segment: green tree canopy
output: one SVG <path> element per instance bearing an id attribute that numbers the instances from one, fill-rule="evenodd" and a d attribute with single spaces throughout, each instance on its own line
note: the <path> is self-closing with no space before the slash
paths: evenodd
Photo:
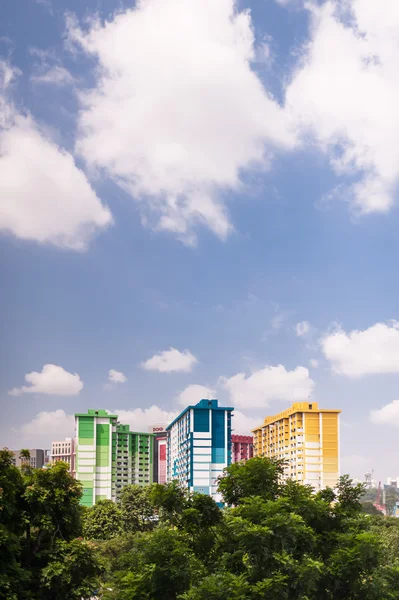
<path id="1" fill-rule="evenodd" d="M 68 473 L 68 465 L 60 462 L 45 470 L 18 470 L 13 463 L 13 454 L 4 448 L 0 454 L 0 600 L 60 600 L 64 598 L 79 599 L 98 586 L 101 567 L 91 544 L 74 538 L 81 530 L 79 501 L 81 496 L 81 485 Z"/>
<path id="2" fill-rule="evenodd" d="M 152 486 L 128 485 L 123 489 L 119 503 L 121 511 L 123 528 L 125 532 L 130 532 L 145 531 L 154 527 L 156 509 L 152 497 Z"/>
<path id="3" fill-rule="evenodd" d="M 291 481 L 281 482 L 281 462 L 257 459 L 228 468 L 219 483 L 225 499 L 234 506 L 221 511 L 210 496 L 197 494 L 187 495 L 176 483 L 152 487 L 149 496 L 161 518 L 153 530 L 123 535 L 102 545 L 101 550 L 107 565 L 105 597 L 114 600 L 142 599 L 197 600 L 399 600 L 399 566 L 393 556 L 397 551 L 395 534 L 381 533 L 378 519 L 364 514 L 360 500 L 364 491 L 362 485 L 354 485 L 348 477 L 341 477 L 336 490 L 326 489 L 317 493 L 310 487 Z"/>
<path id="4" fill-rule="evenodd" d="M 244 498 L 248 498 L 252 496 L 259 496 L 268 500 L 273 500 L 278 496 L 280 487 L 279 482 L 279 476 L 283 474 L 284 462 L 280 460 L 266 460 L 258 457 L 250 459 L 246 462 L 233 463 L 226 468 L 224 475 L 219 480 L 219 490 L 223 497 L 225 503 L 230 506 L 239 504 Z"/>
<path id="5" fill-rule="evenodd" d="M 158 514 L 161 523 L 166 522 L 172 525 L 176 525 L 179 520 L 181 513 L 185 507 L 187 495 L 186 494 L 179 485 L 177 481 L 173 481 L 163 485 L 155 483 L 150 487 L 150 500 Z"/>
<path id="6" fill-rule="evenodd" d="M 105 540 L 114 538 L 122 533 L 122 511 L 115 503 L 107 499 L 103 499 L 91 507 L 85 509 L 82 515 L 82 530 L 85 538 L 93 540 Z"/>

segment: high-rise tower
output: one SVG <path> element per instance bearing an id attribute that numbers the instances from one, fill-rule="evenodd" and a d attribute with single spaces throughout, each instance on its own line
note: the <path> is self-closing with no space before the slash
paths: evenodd
<path id="1" fill-rule="evenodd" d="M 234 408 L 228 407 L 218 407 L 218 400 L 208 400 L 202 399 L 198 404 L 188 407 L 167 427 L 168 435 L 167 451 L 168 455 L 168 481 L 177 479 L 182 487 L 194 492 L 200 492 L 212 496 L 217 502 L 221 503 L 221 497 L 217 490 L 218 485 L 217 480 L 231 461 L 231 414 Z"/>
<path id="2" fill-rule="evenodd" d="M 311 485 L 317 490 L 328 486 L 335 488 L 340 472 L 339 415 L 341 411 L 336 409 L 319 409 L 318 404 L 314 402 L 293 403 L 292 407 L 274 416 L 266 417 L 263 424 L 254 430 L 254 456 L 274 457 L 286 460 L 286 466 L 284 472 L 284 479 L 290 478 Z"/>
<path id="3" fill-rule="evenodd" d="M 145 485 L 153 482 L 153 435 L 149 433 L 131 432 L 129 425 L 119 424 L 117 415 L 113 415 L 104 410 L 89 409 L 88 414 L 75 414 L 76 426 L 75 448 L 76 452 L 76 478 L 82 482 L 83 488 L 82 505 L 91 506 L 96 502 L 103 499 L 117 500 L 124 486 L 131 484 Z"/>

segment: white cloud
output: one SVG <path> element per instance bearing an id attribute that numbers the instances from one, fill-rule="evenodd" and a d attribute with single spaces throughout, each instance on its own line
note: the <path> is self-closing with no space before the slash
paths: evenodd
<path id="1" fill-rule="evenodd" d="M 42 69 L 31 77 L 31 79 L 34 83 L 38 83 L 55 85 L 61 87 L 67 85 L 72 85 L 75 83 L 75 79 L 68 70 L 60 65 L 52 65 L 54 66 Z"/>
<path id="2" fill-rule="evenodd" d="M 109 372 L 108 376 L 108 380 L 113 383 L 124 383 L 127 381 L 127 377 L 121 372 L 118 371 L 114 369 L 110 369 Z"/>
<path id="3" fill-rule="evenodd" d="M 155 405 L 154 405 L 146 409 L 139 408 L 130 410 L 117 410 L 109 411 L 113 414 L 117 414 L 120 422 L 124 424 L 129 424 L 132 431 L 147 431 L 148 427 L 158 423 L 171 423 L 178 415 L 180 411 L 166 411 Z"/>
<path id="4" fill-rule="evenodd" d="M 178 401 L 180 405 L 185 406 L 194 404 L 198 403 L 202 399 L 212 399 L 217 397 L 214 389 L 202 385 L 196 384 L 191 384 L 184 389 L 178 396 Z"/>
<path id="5" fill-rule="evenodd" d="M 9 90 L 12 80 L 16 73 L 8 64 L 0 61 L 0 132 L 0 230 L 10 232 L 19 238 L 45 243 L 76 250 L 84 250 L 93 234 L 98 230 L 105 229 L 112 221 L 112 217 L 108 209 L 102 205 L 83 172 L 76 167 L 73 157 L 48 139 L 41 131 L 31 116 L 18 113 L 9 98 Z"/>
<path id="6" fill-rule="evenodd" d="M 272 329 L 277 331 L 281 329 L 286 319 L 287 314 L 282 312 L 277 314 L 272 318 L 271 323 Z"/>
<path id="7" fill-rule="evenodd" d="M 26 447 L 31 448 L 51 449 L 51 441 L 58 441 L 68 437 L 74 437 L 74 416 L 66 414 L 64 410 L 59 409 L 51 412 L 40 412 L 30 421 L 19 426 L 10 428 L 8 435 L 7 432 L 2 439 L 3 445 L 7 446 L 11 449 L 18 449 Z"/>
<path id="8" fill-rule="evenodd" d="M 147 370 L 153 370 L 161 372 L 175 372 L 179 371 L 184 372 L 190 372 L 195 364 L 198 362 L 197 358 L 188 350 L 184 350 L 183 352 L 171 347 L 171 349 L 160 352 L 152 357 L 141 363 L 141 367 Z"/>
<path id="9" fill-rule="evenodd" d="M 27 393 L 59 395 L 75 395 L 79 394 L 83 387 L 83 383 L 77 373 L 73 374 L 66 371 L 61 367 L 53 364 L 45 364 L 41 372 L 32 372 L 25 375 L 25 381 L 31 385 L 18 388 L 14 388 L 9 391 L 9 395 L 18 396 Z"/>
<path id="10" fill-rule="evenodd" d="M 316 359 L 310 359 L 310 364 L 313 368 L 317 368 L 319 365 L 319 361 Z"/>
<path id="11" fill-rule="evenodd" d="M 340 329 L 324 337 L 321 341 L 322 350 L 326 358 L 330 361 L 333 370 L 337 373 L 351 377 L 358 377 L 363 375 L 381 373 L 399 373 L 399 323 L 393 321 L 390 325 L 378 323 L 363 331 L 354 330 L 348 333 Z"/>
<path id="12" fill-rule="evenodd" d="M 88 31 L 82 31 L 74 19 L 68 19 L 69 43 L 98 59 L 96 87 L 81 95 L 82 105 L 76 149 L 90 167 L 101 169 L 141 204 L 144 222 L 157 229 L 169 230 L 188 243 L 195 243 L 195 225 L 204 224 L 223 240 L 232 229 L 222 198 L 222 191 L 241 189 L 241 170 L 256 167 L 264 170 L 269 165 L 271 148 L 292 148 L 295 142 L 283 110 L 264 89 L 260 80 L 250 66 L 255 57 L 253 31 L 249 12 L 238 12 L 234 0 L 140 0 L 135 8 L 118 13 L 113 20 L 105 23 L 92 22 Z"/>
<path id="13" fill-rule="evenodd" d="M 279 400 L 291 402 L 305 400 L 309 397 L 314 387 L 314 383 L 310 377 L 308 369 L 300 365 L 290 372 L 282 365 L 277 366 L 267 366 L 253 373 L 247 377 L 244 373 L 239 373 L 229 378 L 224 377 L 219 380 L 222 384 L 229 392 L 233 405 L 250 408 L 266 407 L 271 400 Z"/>
<path id="14" fill-rule="evenodd" d="M 372 410 L 370 413 L 370 422 L 377 424 L 388 424 L 399 425 L 399 400 L 395 400 L 390 403 L 384 406 L 378 410 Z"/>
<path id="15" fill-rule="evenodd" d="M 304 336 L 309 332 L 310 328 L 310 323 L 307 321 L 303 321 L 298 323 L 297 323 L 295 328 L 296 334 L 296 335 L 300 337 Z"/>
<path id="16" fill-rule="evenodd" d="M 314 136 L 320 148 L 329 156 L 331 164 L 337 174 L 357 178 L 357 182 L 347 189 L 346 195 L 355 211 L 362 213 L 387 212 L 392 206 L 399 175 L 399 7 L 397 0 L 385 0 L 383 11 L 375 0 L 353 0 L 349 2 L 338 0 L 328 0 L 321 4 L 307 3 L 312 17 L 311 38 L 305 45 L 299 67 L 286 91 L 286 109 L 290 111 L 305 137 L 310 133 Z"/>
<path id="17" fill-rule="evenodd" d="M 264 417 L 249 417 L 243 413 L 237 410 L 234 410 L 232 422 L 232 433 L 236 435 L 253 435 L 251 430 L 263 424 Z"/>

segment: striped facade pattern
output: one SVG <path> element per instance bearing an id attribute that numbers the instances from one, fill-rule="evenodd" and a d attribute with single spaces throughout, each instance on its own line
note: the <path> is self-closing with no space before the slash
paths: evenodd
<path id="1" fill-rule="evenodd" d="M 216 502 L 221 503 L 221 497 L 217 490 L 218 485 L 217 481 L 231 461 L 231 418 L 232 408 L 218 407 L 218 400 L 201 400 L 197 405 L 187 407 L 167 428 L 168 433 L 167 452 L 167 476 L 169 481 L 177 479 L 182 487 L 192 492 L 198 492 L 210 495 Z"/>
<path id="2" fill-rule="evenodd" d="M 99 410 L 89 409 L 88 414 L 75 414 L 76 428 L 76 478 L 82 482 L 83 492 L 81 504 L 85 506 L 91 506 L 100 500 L 109 499 L 114 501 L 118 500 L 123 487 L 133 483 L 141 485 L 152 483 L 153 434 L 130 432 L 129 425 L 119 425 L 117 415 L 108 414 L 106 410 Z"/>
<path id="3" fill-rule="evenodd" d="M 340 473 L 339 457 L 340 453 L 339 434 L 339 418 L 340 410 L 332 409 L 319 409 L 318 404 L 314 402 L 293 403 L 292 407 L 274 416 L 265 418 L 263 425 L 253 430 L 254 436 L 254 456 L 276 457 L 285 460 L 284 479 L 290 478 L 310 485 L 317 490 L 327 487 L 335 487 Z"/>

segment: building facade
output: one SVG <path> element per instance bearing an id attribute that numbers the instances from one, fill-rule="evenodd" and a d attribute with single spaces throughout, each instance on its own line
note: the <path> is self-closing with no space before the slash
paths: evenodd
<path id="1" fill-rule="evenodd" d="M 167 446 L 167 481 L 178 480 L 181 486 L 189 491 L 207 494 L 214 498 L 220 504 L 222 499 L 217 490 L 218 485 L 217 480 L 231 461 L 231 422 L 233 407 L 219 407 L 217 400 L 207 400 L 203 399 L 197 404 L 186 408 L 167 428 L 168 435 Z"/>
<path id="2" fill-rule="evenodd" d="M 145 485 L 151 483 L 153 479 L 153 435 L 148 433 L 131 432 L 129 425 L 119 424 L 117 415 L 113 415 L 104 410 L 89 409 L 88 413 L 75 415 L 76 427 L 75 447 L 76 455 L 76 478 L 83 483 L 83 494 L 81 504 L 91 506 L 98 501 L 105 499 L 118 500 L 122 490 L 126 485 L 133 484 Z"/>
<path id="3" fill-rule="evenodd" d="M 154 435 L 153 471 L 153 482 L 163 484 L 167 482 L 167 438 L 166 423 L 158 423 L 149 427 L 148 431 Z"/>
<path id="4" fill-rule="evenodd" d="M 43 467 L 45 463 L 46 450 L 40 449 L 29 449 L 30 456 L 29 463 L 30 468 L 37 468 L 39 469 Z M 27 460 L 20 458 L 20 454 L 21 450 L 13 450 L 12 452 L 14 455 L 14 463 L 19 469 L 22 465 L 27 464 Z"/>
<path id="5" fill-rule="evenodd" d="M 154 437 L 151 433 L 131 432 L 129 425 L 117 424 L 115 446 L 116 450 L 115 481 L 114 499 L 118 500 L 121 492 L 126 485 L 135 484 L 143 486 L 153 482 L 153 466 L 154 444 Z"/>
<path id="6" fill-rule="evenodd" d="M 239 435 L 233 434 L 231 441 L 231 459 L 232 463 L 245 461 L 253 457 L 253 436 L 249 436 Z"/>
<path id="7" fill-rule="evenodd" d="M 50 462 L 54 463 L 60 461 L 68 463 L 70 472 L 74 477 L 75 473 L 75 440 L 72 438 L 66 438 L 61 441 L 53 441 L 51 447 Z"/>
<path id="8" fill-rule="evenodd" d="M 81 481 L 83 488 L 81 503 L 86 506 L 91 506 L 101 499 L 115 499 L 116 435 L 117 415 L 112 415 L 104 410 L 89 409 L 88 413 L 80 414 L 75 414 L 76 432 L 75 442 L 76 460 L 76 478 Z"/>
<path id="9" fill-rule="evenodd" d="M 341 411 L 336 409 L 319 409 L 318 404 L 314 402 L 293 403 L 292 407 L 274 416 L 266 417 L 263 424 L 254 430 L 254 456 L 274 457 L 286 460 L 283 479 L 291 479 L 311 485 L 317 490 L 327 487 L 335 487 L 340 473 L 339 415 Z"/>

